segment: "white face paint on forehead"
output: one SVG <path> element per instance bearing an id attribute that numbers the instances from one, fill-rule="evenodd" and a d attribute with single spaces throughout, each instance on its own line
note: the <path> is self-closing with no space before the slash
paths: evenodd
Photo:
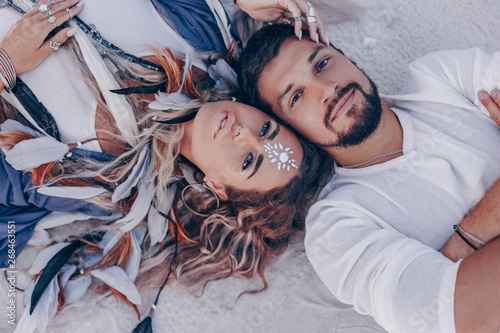
<path id="1" fill-rule="evenodd" d="M 290 158 L 290 156 L 293 152 L 290 147 L 284 148 L 281 143 L 276 143 L 272 145 L 268 143 L 264 145 L 265 151 L 270 159 L 270 163 L 277 163 L 278 170 L 285 170 L 290 171 L 290 167 L 298 168 L 295 163 L 295 159 Z"/>

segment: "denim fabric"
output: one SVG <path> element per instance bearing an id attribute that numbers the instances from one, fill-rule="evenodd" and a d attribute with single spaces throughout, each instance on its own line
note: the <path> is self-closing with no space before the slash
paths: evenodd
<path id="1" fill-rule="evenodd" d="M 15 248 L 16 254 L 19 254 L 30 238 L 37 223 L 45 216 L 53 211 L 65 212 L 70 211 L 79 211 L 90 216 L 108 216 L 111 212 L 96 205 L 82 200 L 49 196 L 38 193 L 35 186 L 31 181 L 31 173 L 19 171 L 12 168 L 9 163 L 5 161 L 5 156 L 2 152 L 0 155 L 0 267 L 5 267 L 8 262 L 8 258 L 9 242 L 8 237 L 10 228 L 9 224 L 15 224 Z M 97 160 L 105 161 L 112 160 L 111 156 L 106 154 L 91 152 L 87 152 L 80 149 L 75 149 L 72 154 L 82 157 L 95 158 Z"/>

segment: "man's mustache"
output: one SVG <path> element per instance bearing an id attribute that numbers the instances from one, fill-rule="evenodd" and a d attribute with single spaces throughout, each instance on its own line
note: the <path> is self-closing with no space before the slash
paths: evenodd
<path id="1" fill-rule="evenodd" d="M 332 128 L 331 124 L 330 123 L 331 115 L 338 103 L 343 97 L 353 89 L 357 89 L 361 91 L 363 91 L 362 90 L 361 86 L 357 83 L 356 82 L 352 82 L 347 85 L 338 91 L 337 96 L 328 102 L 326 115 L 325 113 L 324 123 L 327 128 Z"/>

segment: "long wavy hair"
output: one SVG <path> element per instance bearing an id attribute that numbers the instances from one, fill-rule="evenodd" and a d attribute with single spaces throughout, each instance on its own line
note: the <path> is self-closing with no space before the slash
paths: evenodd
<path id="1" fill-rule="evenodd" d="M 229 200 L 221 201 L 217 209 L 215 197 L 206 192 L 190 191 L 186 198 L 197 204 L 196 211 L 210 210 L 209 216 L 201 217 L 186 209 L 178 193 L 168 217 L 175 228 L 170 227 L 171 235 L 158 244 L 151 246 L 150 237 L 146 237 L 142 245 L 143 258 L 136 284 L 139 289 L 160 287 L 171 268 L 173 273 L 171 279 L 176 278 L 187 285 L 204 287 L 208 282 L 233 276 L 244 278 L 259 276 L 263 283 L 262 291 L 268 287 L 263 273 L 266 265 L 286 248 L 292 228 L 301 228 L 309 202 L 328 175 L 331 163 L 328 156 L 322 151 L 302 141 L 304 156 L 298 174 L 284 187 L 261 193 L 242 191 L 232 187 L 227 190 Z M 195 175 L 202 172 L 179 155 L 179 143 L 185 133 L 183 124 L 171 125 L 158 122 L 172 119 L 195 111 L 208 102 L 230 99 L 235 93 L 209 88 L 209 80 L 195 81 L 189 72 L 181 91 L 194 100 L 181 109 L 167 112 L 148 109 L 145 101 L 141 95 L 128 97 L 136 115 L 140 132 L 136 138 L 138 143 L 109 163 L 101 163 L 85 160 L 56 162 L 41 166 L 31 172 L 38 183 L 57 183 L 63 185 L 92 185 L 98 182 L 109 189 L 108 193 L 92 199 L 92 202 L 111 209 L 120 209 L 126 213 L 135 198 L 133 194 L 115 205 L 110 201 L 112 190 L 126 178 L 137 161 L 139 153 L 145 146 L 151 149 L 158 174 L 155 189 L 155 204 L 159 211 L 168 201 L 167 193 L 173 178 L 182 180 L 181 168 L 186 165 L 195 169 Z M 165 75 L 131 64 L 112 54 L 108 55 L 119 70 L 115 75 L 121 86 L 127 87 L 140 82 L 130 77 L 141 77 L 153 83 L 167 82 L 166 93 L 176 92 L 181 86 L 182 64 L 168 49 L 161 49 L 155 52 L 157 61 L 165 70 Z M 67 46 L 79 66 L 81 75 L 90 87 L 101 108 L 108 113 L 108 109 L 94 78 L 86 66 L 76 42 L 68 41 Z M 2 133 L 0 138 L 5 146 L 12 146 L 23 138 L 12 140 L 8 133 Z M 103 231 L 114 227 L 108 225 L 102 227 Z M 121 137 L 110 132 L 118 141 Z M 174 239 L 173 230 L 178 237 Z"/>

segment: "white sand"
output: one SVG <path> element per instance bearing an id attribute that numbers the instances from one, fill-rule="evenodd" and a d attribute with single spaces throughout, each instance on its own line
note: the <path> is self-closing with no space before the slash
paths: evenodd
<path id="1" fill-rule="evenodd" d="M 380 331 L 370 318 L 355 314 L 351 307 L 342 305 L 333 298 L 315 275 L 305 255 L 302 243 L 303 234 L 299 232 L 283 256 L 267 270 L 266 276 L 270 286 L 269 290 L 261 294 L 243 296 L 232 311 L 224 307 L 232 305 L 237 295 L 248 288 L 255 288 L 260 285 L 255 281 L 230 280 L 217 282 L 209 285 L 203 297 L 196 298 L 178 286 L 165 288 L 160 299 L 159 307 L 154 317 L 154 332 L 362 332 L 375 332 Z M 378 85 L 382 93 L 397 93 L 403 83 L 407 64 L 414 59 L 435 50 L 465 48 L 477 46 L 489 51 L 500 50 L 500 2 L 496 0 L 444 0 L 440 1 L 424 0 L 355 0 L 337 5 L 335 11 L 318 5 L 325 20 L 336 21 L 346 17 L 344 8 L 353 8 L 353 4 L 359 5 L 366 11 L 355 13 L 350 21 L 328 24 L 329 39 L 362 67 Z M 88 295 L 83 305 L 64 309 L 49 327 L 48 332 L 130 332 L 137 322 L 133 310 L 114 301 L 100 301 L 93 295 Z M 11 332 L 12 328 L 7 322 L 7 284 L 4 278 L 0 278 L 0 332 Z M 38 249 L 30 247 L 18 260 L 18 268 L 26 267 Z M 25 275 L 19 274 L 17 283 L 20 288 L 27 284 Z M 21 299 L 21 293 L 17 291 L 18 303 Z M 321 0 L 326 4 L 335 0 Z M 17 316 L 22 313 L 18 307 Z"/>

